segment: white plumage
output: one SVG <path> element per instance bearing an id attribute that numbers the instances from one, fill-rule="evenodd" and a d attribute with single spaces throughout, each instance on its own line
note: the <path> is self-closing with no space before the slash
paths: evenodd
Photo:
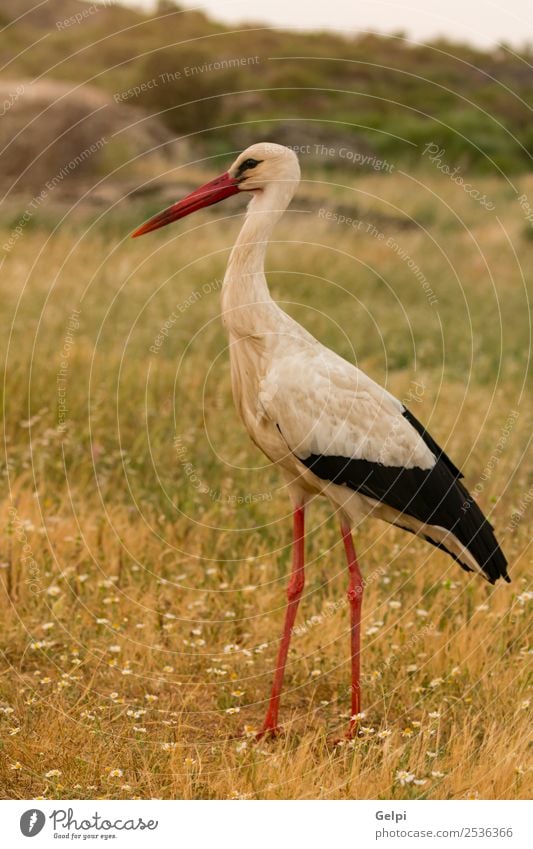
<path id="1" fill-rule="evenodd" d="M 259 386 L 259 402 L 271 423 L 278 423 L 292 453 L 305 458 L 311 454 L 330 454 L 356 459 L 363 459 L 391 466 L 430 468 L 435 463 L 435 457 L 419 435 L 402 415 L 403 407 L 400 402 L 357 368 L 314 341 L 316 347 L 311 350 L 305 343 L 291 356 L 278 355 Z"/>

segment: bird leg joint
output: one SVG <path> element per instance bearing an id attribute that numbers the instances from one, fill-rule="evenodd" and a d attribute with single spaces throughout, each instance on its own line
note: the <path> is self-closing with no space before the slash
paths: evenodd
<path id="1" fill-rule="evenodd" d="M 350 604 L 362 603 L 363 590 L 363 586 L 364 585 L 360 584 L 355 586 L 350 586 L 347 592 L 347 596 Z"/>
<path id="2" fill-rule="evenodd" d="M 304 577 L 303 573 L 297 573 L 292 576 L 287 588 L 287 597 L 290 603 L 300 598 L 304 588 Z"/>

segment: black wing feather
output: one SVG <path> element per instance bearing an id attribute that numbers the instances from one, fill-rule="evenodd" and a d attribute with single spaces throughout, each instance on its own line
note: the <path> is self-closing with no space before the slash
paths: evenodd
<path id="1" fill-rule="evenodd" d="M 404 407 L 402 415 L 408 420 L 411 425 L 419 434 L 425 443 L 436 457 L 443 460 L 455 477 L 459 478 L 463 478 L 463 474 L 455 465 L 435 441 L 420 421 L 408 409 Z"/>
<path id="2" fill-rule="evenodd" d="M 344 485 L 360 493 L 385 504 L 427 525 L 436 525 L 452 532 L 484 571 L 493 584 L 498 577 L 503 577 L 507 580 L 506 560 L 497 542 L 490 524 L 458 478 L 458 470 L 437 446 L 438 453 L 435 464 L 431 469 L 392 467 L 367 460 L 315 454 L 300 459 L 302 463 L 321 479 Z M 440 548 L 444 548 L 441 542 L 428 538 L 430 542 Z"/>

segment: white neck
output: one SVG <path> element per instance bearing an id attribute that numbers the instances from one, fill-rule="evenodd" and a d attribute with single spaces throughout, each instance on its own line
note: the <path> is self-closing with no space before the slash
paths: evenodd
<path id="1" fill-rule="evenodd" d="M 244 222 L 229 259 L 222 290 L 222 305 L 223 321 L 229 332 L 239 336 L 254 335 L 263 328 L 267 330 L 281 311 L 271 298 L 264 272 L 265 254 L 273 228 L 286 209 L 294 193 L 297 184 L 291 181 L 271 183 L 260 192 L 254 194 L 249 204 Z"/>

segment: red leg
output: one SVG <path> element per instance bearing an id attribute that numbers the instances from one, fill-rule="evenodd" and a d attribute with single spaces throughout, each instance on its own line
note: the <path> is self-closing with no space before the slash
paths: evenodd
<path id="1" fill-rule="evenodd" d="M 357 720 L 353 717 L 361 712 L 360 677 L 360 647 L 361 613 L 364 585 L 353 543 L 350 526 L 341 522 L 341 530 L 348 564 L 349 576 L 348 600 L 350 605 L 351 625 L 351 713 L 352 717 L 347 735 L 352 737 L 357 725 Z"/>
<path id="2" fill-rule="evenodd" d="M 277 662 L 269 705 L 263 726 L 257 737 L 278 731 L 278 715 L 281 692 L 291 636 L 300 600 L 304 586 L 304 506 L 296 508 L 294 512 L 293 521 L 293 557 L 291 577 L 287 589 L 288 600 L 283 631 L 278 653 Z"/>

